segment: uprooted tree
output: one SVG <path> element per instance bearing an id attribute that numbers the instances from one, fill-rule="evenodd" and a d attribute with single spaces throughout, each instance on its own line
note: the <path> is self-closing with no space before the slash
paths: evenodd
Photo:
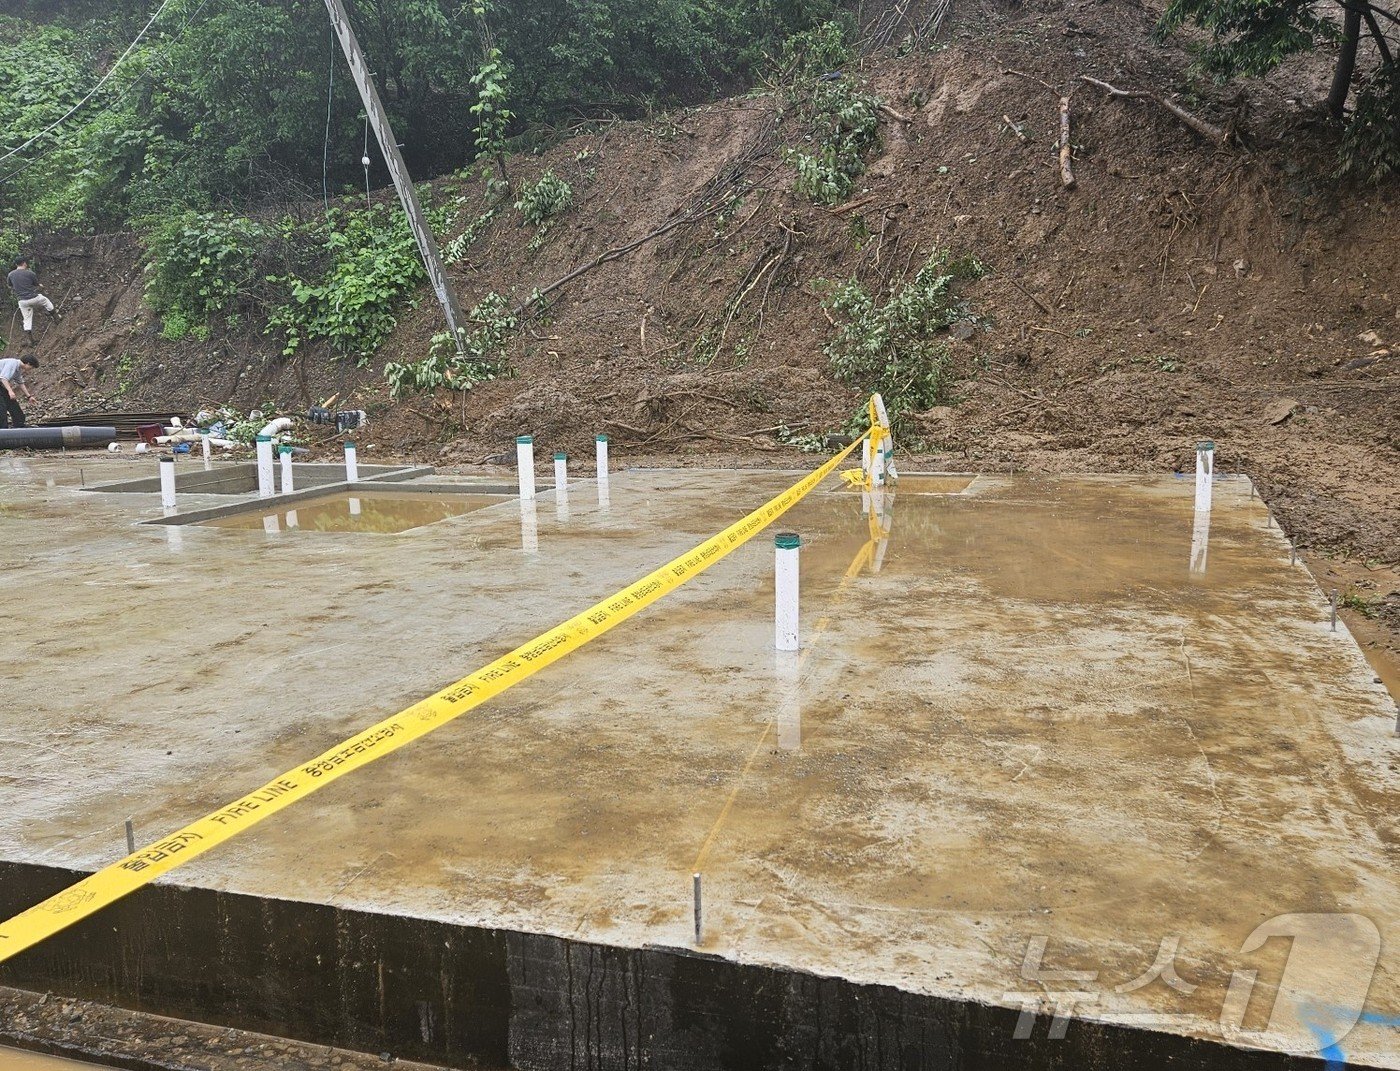
<path id="1" fill-rule="evenodd" d="M 1374 181 L 1400 173 L 1400 63 L 1391 34 L 1400 42 L 1400 15 L 1373 0 L 1170 0 L 1158 28 L 1163 37 L 1189 23 L 1208 31 L 1211 39 L 1198 50 L 1201 67 L 1219 78 L 1267 75 L 1288 57 L 1324 45 L 1337 45 L 1338 57 L 1327 102 L 1328 112 L 1343 126 L 1342 170 Z"/>

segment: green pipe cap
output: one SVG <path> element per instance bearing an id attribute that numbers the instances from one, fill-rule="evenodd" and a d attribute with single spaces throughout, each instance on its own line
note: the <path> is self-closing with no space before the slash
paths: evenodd
<path id="1" fill-rule="evenodd" d="M 801 544 L 801 538 L 799 534 L 790 532 L 777 533 L 774 538 L 775 548 L 783 550 L 791 550 L 800 548 Z"/>
<path id="2" fill-rule="evenodd" d="M 516 437 L 516 444 L 529 445 L 533 444 L 533 438 L 529 435 L 524 435 Z"/>
<path id="3" fill-rule="evenodd" d="M 553 458 L 557 461 L 566 461 L 568 456 L 565 452 L 556 452 Z"/>
<path id="4" fill-rule="evenodd" d="M 257 443 L 270 443 L 272 440 L 272 436 L 256 435 L 255 439 Z"/>
<path id="5" fill-rule="evenodd" d="M 1215 449 L 1215 445 L 1213 441 L 1204 441 L 1199 443 L 1198 443 L 1196 448 L 1198 452 L 1203 451 L 1212 451 Z"/>

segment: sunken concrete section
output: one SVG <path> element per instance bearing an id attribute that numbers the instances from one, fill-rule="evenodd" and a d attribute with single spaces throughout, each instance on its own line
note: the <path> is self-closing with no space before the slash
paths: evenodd
<path id="1" fill-rule="evenodd" d="M 251 1013 L 240 993 L 263 987 L 290 1009 L 302 987 L 317 994 L 304 1029 L 414 1044 L 481 1029 L 514 1066 L 888 1067 L 1290 1066 L 1325 1047 L 1354 1066 L 1399 1067 L 1395 777 L 1395 708 L 1342 626 L 1330 630 L 1325 599 L 1242 479 L 1220 479 L 1208 523 L 1192 513 L 1192 481 L 1163 477 L 977 479 L 959 491 L 940 483 L 895 495 L 878 549 L 857 493 L 815 493 L 782 522 L 802 535 L 802 656 L 779 660 L 773 651 L 772 539 L 761 536 L 641 617 L 430 737 L 336 784 L 10 966 L 4 979 L 141 1003 L 184 1000 L 182 982 L 209 974 L 201 1016 L 224 1022 Z M 586 607 L 760 504 L 793 478 L 777 473 L 630 472 L 614 476 L 606 509 L 587 480 L 571 484 L 568 511 L 546 493 L 526 518 L 512 501 L 376 539 L 134 524 L 161 516 L 155 501 L 80 494 L 71 461 L 0 462 L 0 507 L 13 560 L 0 628 L 25 639 L 24 658 L 0 662 L 8 761 L 0 773 L 0 848 L 6 896 L 28 903 L 60 879 L 119 859 L 128 814 L 144 844 L 252 788 Z M 693 948 L 691 873 L 705 874 L 704 940 Z M 495 1022 L 458 1021 L 453 994 L 470 992 Z"/>

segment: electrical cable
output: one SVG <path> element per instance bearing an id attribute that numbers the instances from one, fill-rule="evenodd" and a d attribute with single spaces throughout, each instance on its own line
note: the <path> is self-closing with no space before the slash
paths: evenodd
<path id="1" fill-rule="evenodd" d="M 368 115 L 366 111 L 364 129 L 364 144 L 362 152 L 362 165 L 364 169 L 367 208 L 372 208 L 370 182 L 370 159 L 368 153 Z"/>
<path id="2" fill-rule="evenodd" d="M 323 143 L 323 203 L 325 212 L 329 216 L 328 171 L 328 159 L 329 139 L 331 127 L 336 44 L 333 31 L 328 34 L 329 57 L 328 64 L 328 83 L 325 133 Z"/>
<path id="3" fill-rule="evenodd" d="M 76 104 L 71 107 L 64 115 L 17 147 L 8 151 L 0 157 L 0 163 L 21 152 L 40 139 L 53 131 L 80 109 L 101 89 L 136 47 L 169 4 L 171 0 L 162 0 L 158 8 L 132 42 L 97 84 Z"/>
<path id="4" fill-rule="evenodd" d="M 108 113 L 123 101 L 126 97 L 139 83 L 141 77 L 149 76 L 150 72 L 148 68 L 126 85 L 115 98 L 92 115 L 80 129 L 79 133 L 87 129 L 99 118 Z M 45 158 L 49 149 L 29 158 L 25 163 L 0 177 L 0 186 L 11 180 Z M 188 17 L 170 40 L 176 40 L 186 31 L 211 0 L 203 0 L 197 9 Z M 23 146 L 12 151 L 18 153 Z"/>

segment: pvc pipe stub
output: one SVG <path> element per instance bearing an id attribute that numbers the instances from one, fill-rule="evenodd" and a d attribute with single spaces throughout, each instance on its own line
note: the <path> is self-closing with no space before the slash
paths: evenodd
<path id="1" fill-rule="evenodd" d="M 554 461 L 567 461 L 568 455 L 563 452 L 558 452 L 554 454 Z"/>
<path id="2" fill-rule="evenodd" d="M 292 454 L 293 448 L 289 445 L 283 444 L 279 446 L 279 454 Z"/>
<path id="3" fill-rule="evenodd" d="M 517 445 L 533 445 L 533 437 L 528 435 L 517 436 L 516 441 Z"/>
<path id="4" fill-rule="evenodd" d="M 1213 441 L 1204 441 L 1197 444 L 1196 449 L 1199 452 L 1213 451 L 1215 449 L 1215 445 Z"/>
<path id="5" fill-rule="evenodd" d="M 609 440 L 607 434 L 598 434 L 596 437 L 596 442 L 601 443 L 607 443 Z"/>
<path id="6" fill-rule="evenodd" d="M 254 438 L 257 443 L 272 443 L 272 436 L 258 435 Z"/>
<path id="7" fill-rule="evenodd" d="M 799 534 L 788 532 L 775 534 L 774 543 L 776 548 L 782 550 L 791 550 L 800 548 L 801 544 L 801 538 Z"/>

